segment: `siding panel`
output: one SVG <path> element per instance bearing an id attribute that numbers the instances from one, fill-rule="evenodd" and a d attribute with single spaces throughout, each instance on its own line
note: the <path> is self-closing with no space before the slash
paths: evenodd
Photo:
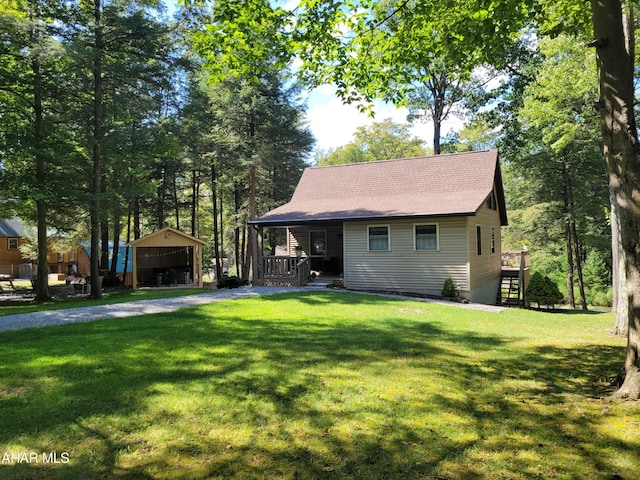
<path id="1" fill-rule="evenodd" d="M 475 217 L 468 217 L 468 240 L 470 252 L 470 282 L 471 290 L 470 301 L 485 303 L 491 303 L 495 302 L 499 286 L 501 267 L 501 229 L 499 211 L 488 209 L 484 204 L 478 210 Z M 481 228 L 482 240 L 482 254 L 477 256 L 476 247 L 476 228 L 479 224 Z M 491 226 L 495 229 L 495 252 L 491 253 Z"/>
<path id="2" fill-rule="evenodd" d="M 400 220 L 394 220 L 377 223 L 365 222 L 345 222 L 345 281 L 347 288 L 406 292 L 433 295 L 440 295 L 446 277 L 450 276 L 455 284 L 459 284 L 461 292 L 469 290 L 466 218 L 460 218 Z M 439 251 L 414 251 L 414 227 L 415 223 L 439 223 Z M 367 226 L 389 225 L 391 251 L 367 251 Z"/>

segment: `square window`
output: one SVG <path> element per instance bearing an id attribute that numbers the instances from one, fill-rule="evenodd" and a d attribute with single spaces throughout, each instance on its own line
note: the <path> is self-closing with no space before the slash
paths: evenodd
<path id="1" fill-rule="evenodd" d="M 386 251 L 390 250 L 389 231 L 389 226 L 368 226 L 368 249 L 371 251 Z"/>
<path id="2" fill-rule="evenodd" d="M 415 250 L 439 250 L 439 239 L 438 224 L 425 224 L 423 225 L 414 225 L 415 241 Z"/>

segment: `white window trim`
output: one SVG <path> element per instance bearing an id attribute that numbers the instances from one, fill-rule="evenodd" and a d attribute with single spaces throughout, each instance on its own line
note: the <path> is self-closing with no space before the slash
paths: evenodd
<path id="1" fill-rule="evenodd" d="M 10 251 L 15 251 L 19 250 L 19 238 L 15 237 L 12 237 L 7 239 L 7 250 Z M 12 248 L 12 241 L 16 242 L 15 243 L 15 248 Z"/>
<path id="2" fill-rule="evenodd" d="M 413 244 L 414 251 L 419 252 L 436 252 L 440 251 L 440 243 L 439 239 L 440 233 L 439 222 L 421 222 L 413 224 Z M 418 249 L 416 243 L 416 227 L 423 226 L 431 226 L 435 224 L 436 230 L 436 249 Z"/>
<path id="3" fill-rule="evenodd" d="M 391 251 L 391 230 L 389 224 L 373 224 L 367 225 L 366 232 L 366 236 L 367 252 L 387 252 Z M 387 227 L 387 238 L 388 244 L 386 250 L 370 250 L 370 228 L 379 228 L 381 227 Z"/>

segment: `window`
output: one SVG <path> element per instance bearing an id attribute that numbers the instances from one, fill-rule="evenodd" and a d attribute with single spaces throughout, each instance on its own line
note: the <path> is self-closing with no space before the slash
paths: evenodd
<path id="1" fill-rule="evenodd" d="M 8 238 L 8 250 L 13 251 L 14 251 L 18 250 L 19 246 L 19 239 L 17 238 Z"/>
<path id="2" fill-rule="evenodd" d="M 477 225 L 476 228 L 476 240 L 477 254 L 478 256 L 482 255 L 482 237 L 481 226 Z"/>
<path id="3" fill-rule="evenodd" d="M 57 261 L 59 262 L 63 262 L 64 260 L 63 253 L 57 253 Z"/>
<path id="4" fill-rule="evenodd" d="M 414 225 L 414 246 L 415 250 L 439 250 L 439 233 L 438 224 L 422 224 L 420 225 Z"/>
<path id="5" fill-rule="evenodd" d="M 491 210 L 497 210 L 497 204 L 495 195 L 493 191 L 492 191 L 486 201 L 486 207 Z"/>
<path id="6" fill-rule="evenodd" d="M 313 256 L 326 256 L 326 231 L 309 231 L 310 245 L 310 254 Z"/>
<path id="7" fill-rule="evenodd" d="M 72 250 L 69 254 L 69 262 L 74 262 L 75 260 L 75 252 Z"/>
<path id="8" fill-rule="evenodd" d="M 493 255 L 496 251 L 496 244 L 495 227 L 492 226 L 491 229 L 491 242 L 490 246 L 491 248 L 491 252 Z"/>
<path id="9" fill-rule="evenodd" d="M 389 231 L 389 226 L 368 226 L 368 247 L 369 251 L 386 251 L 390 250 Z"/>

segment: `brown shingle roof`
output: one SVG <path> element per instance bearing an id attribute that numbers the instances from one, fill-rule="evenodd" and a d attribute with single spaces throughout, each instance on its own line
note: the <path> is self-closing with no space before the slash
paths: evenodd
<path id="1" fill-rule="evenodd" d="M 495 182 L 502 222 L 506 225 L 506 215 L 497 150 L 490 150 L 404 159 L 321 167 L 307 168 L 301 178 L 290 202 L 251 222 L 256 224 L 289 225 L 318 221 L 330 221 L 398 217 L 461 215 L 473 215 L 490 194 Z"/>

